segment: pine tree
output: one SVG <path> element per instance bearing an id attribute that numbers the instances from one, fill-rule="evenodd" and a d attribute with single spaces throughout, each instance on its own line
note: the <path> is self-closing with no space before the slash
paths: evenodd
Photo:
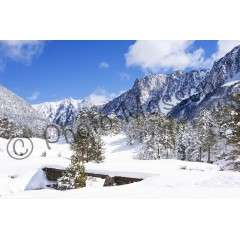
<path id="1" fill-rule="evenodd" d="M 120 119 L 117 117 L 115 113 L 112 113 L 107 116 L 105 116 L 101 117 L 101 122 L 102 128 L 107 129 L 104 131 L 108 130 L 107 134 L 110 135 L 116 135 L 120 133 L 122 129 L 122 125 Z M 108 123 L 105 124 L 105 121 L 106 122 Z M 107 119 L 106 120 L 106 121 L 103 120 Z M 107 127 L 105 126 L 106 125 L 107 125 Z"/>
<path id="2" fill-rule="evenodd" d="M 177 124 L 176 143 L 176 157 L 181 160 L 194 161 L 199 161 L 199 152 L 200 142 L 198 138 L 196 129 L 194 127 L 190 122 L 180 121 Z"/>
<path id="3" fill-rule="evenodd" d="M 140 159 L 145 160 L 152 160 L 159 159 L 161 158 L 160 153 L 158 146 L 158 144 L 156 140 L 155 135 L 153 132 L 152 134 L 147 136 L 147 137 L 144 141 L 139 155 Z"/>
<path id="4" fill-rule="evenodd" d="M 13 123 L 6 118 L 2 118 L 4 119 L 0 119 L 0 137 L 8 139 L 14 136 L 13 127 Z"/>
<path id="5" fill-rule="evenodd" d="M 198 118 L 196 120 L 196 125 L 198 133 L 198 137 L 201 142 L 200 152 L 200 156 L 203 155 L 202 154 L 202 150 L 208 151 L 207 152 L 207 162 L 210 163 L 211 163 L 211 149 L 214 145 L 216 142 L 216 137 L 215 133 L 214 128 L 216 125 L 216 121 L 214 120 L 210 111 L 206 109 L 203 109 L 200 113 Z M 200 158 L 200 162 L 201 160 L 201 156 Z"/>
<path id="6" fill-rule="evenodd" d="M 81 156 L 77 155 L 73 155 L 72 157 L 70 166 L 66 169 L 62 177 L 58 180 L 57 187 L 58 190 L 66 190 L 71 189 L 82 188 L 86 186 L 86 181 L 87 177 L 85 173 L 85 169 L 82 159 L 81 161 Z"/>
<path id="7" fill-rule="evenodd" d="M 146 114 L 144 118 L 142 118 L 142 125 L 141 130 L 143 138 L 143 144 L 142 148 L 140 152 L 140 159 L 155 159 L 168 158 L 170 154 L 174 155 L 175 140 L 176 128 L 176 124 L 175 120 L 171 119 L 167 119 L 164 115 L 160 113 L 161 114 Z"/>
<path id="8" fill-rule="evenodd" d="M 233 157 L 235 157 L 234 155 L 239 155 L 240 153 L 240 94 L 234 94 L 236 95 L 232 96 L 232 99 L 234 103 L 232 107 L 231 116 L 232 116 L 232 120 L 230 126 L 231 132 L 228 136 L 228 143 L 232 144 L 236 148 L 235 153 L 233 153 Z"/>
<path id="9" fill-rule="evenodd" d="M 74 153 L 71 159 L 71 163 L 69 168 L 67 168 L 65 173 L 62 178 L 59 179 L 57 188 L 60 190 L 70 189 L 77 188 L 85 187 L 86 183 L 86 177 L 84 163 L 87 162 L 92 161 L 98 163 L 102 162 L 104 158 L 103 153 L 103 143 L 101 139 L 95 139 L 93 136 L 85 137 L 82 132 L 79 132 L 75 140 L 71 145 L 71 149 L 72 149 Z"/>
<path id="10" fill-rule="evenodd" d="M 124 132 L 125 130 L 127 144 L 132 145 L 134 140 L 137 140 L 137 136 L 136 138 L 137 133 L 135 128 L 135 120 L 133 119 L 128 119 L 128 121 L 123 120 L 123 126 Z"/>
<path id="11" fill-rule="evenodd" d="M 187 139 L 185 138 L 187 129 L 186 128 L 186 123 L 183 121 L 179 121 L 178 124 L 176 139 L 176 154 L 178 159 L 182 160 L 186 160 L 187 156 L 186 155 L 187 145 L 185 140 Z"/>
<path id="12" fill-rule="evenodd" d="M 163 114 L 160 114 L 156 115 L 156 127 L 155 132 L 156 130 L 156 135 L 158 138 L 159 145 L 161 149 L 163 148 L 165 149 L 163 154 L 160 155 L 164 156 L 164 158 L 168 159 L 170 156 L 174 154 L 175 141 L 176 127 L 176 121 L 173 119 L 167 119 Z"/>
<path id="13" fill-rule="evenodd" d="M 201 146 L 201 142 L 198 137 L 198 134 L 196 130 L 190 122 L 187 122 L 185 127 L 186 127 L 185 141 L 187 146 L 186 149 L 186 160 L 191 161 L 200 161 L 200 155 L 199 150 Z"/>
<path id="14" fill-rule="evenodd" d="M 93 127 L 88 128 L 84 128 L 80 126 L 77 131 L 74 135 L 74 139 L 70 145 L 71 150 L 73 150 L 73 154 L 69 168 L 67 168 L 63 177 L 59 179 L 57 186 L 58 189 L 61 190 L 71 189 L 85 187 L 86 183 L 86 177 L 84 164 L 90 161 L 98 163 L 102 162 L 104 158 L 103 142 L 98 132 L 93 129 Z M 87 117 L 87 115 L 84 116 Z"/>
<path id="15" fill-rule="evenodd" d="M 75 152 L 77 156 L 80 156 L 83 162 L 87 162 L 92 161 L 98 163 L 102 162 L 104 159 L 104 155 L 103 142 L 100 136 L 95 134 L 94 132 L 89 132 L 88 133 L 86 129 L 81 129 L 76 133 L 74 141 L 70 144 L 70 148 Z"/>
<path id="16" fill-rule="evenodd" d="M 229 132 L 231 128 L 231 126 L 233 122 L 233 116 L 231 115 L 232 109 L 232 107 L 227 104 L 222 104 L 218 103 L 214 108 L 212 114 L 216 124 L 215 127 L 216 140 L 215 149 L 215 155 L 220 159 L 225 159 L 229 154 Z"/>

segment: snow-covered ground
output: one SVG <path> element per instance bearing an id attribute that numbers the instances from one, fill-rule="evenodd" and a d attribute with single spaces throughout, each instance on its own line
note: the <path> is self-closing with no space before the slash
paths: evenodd
<path id="1" fill-rule="evenodd" d="M 111 176 L 126 176 L 143 178 L 143 181 L 121 186 L 107 187 L 103 187 L 103 180 L 94 181 L 93 179 L 89 179 L 86 188 L 74 190 L 60 191 L 46 188 L 46 184 L 49 183 L 41 169 L 44 167 L 50 167 L 65 168 L 70 162 L 70 157 L 72 153 L 69 149 L 69 145 L 63 142 L 55 143 L 50 145 L 52 149 L 48 151 L 45 141 L 40 139 L 32 139 L 34 146 L 33 154 L 25 160 L 15 160 L 8 156 L 6 149 L 8 140 L 0 139 L 0 195 L 4 198 L 240 198 L 240 172 L 220 171 L 220 166 L 206 163 L 189 162 L 171 159 L 161 160 L 137 160 L 137 151 L 140 146 L 136 144 L 131 146 L 125 144 L 125 135 L 120 134 L 115 137 L 104 137 L 106 151 L 104 163 L 99 164 L 91 163 L 86 164 L 86 168 L 88 172 L 109 174 Z M 42 152 L 47 151 L 46 157 L 41 157 Z"/>

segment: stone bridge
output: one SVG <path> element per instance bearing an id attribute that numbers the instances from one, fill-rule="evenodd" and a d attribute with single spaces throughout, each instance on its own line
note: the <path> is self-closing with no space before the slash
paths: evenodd
<path id="1" fill-rule="evenodd" d="M 136 182 L 138 182 L 144 180 L 140 178 L 136 178 L 117 176 L 111 177 L 107 175 L 98 173 L 94 173 L 86 172 L 86 176 L 104 179 L 105 179 L 104 185 L 103 185 L 104 187 L 109 186 L 117 186 L 121 185 L 130 184 Z M 61 177 L 62 177 L 65 171 L 66 170 L 61 169 L 51 168 L 46 167 L 42 169 L 45 173 L 47 179 L 51 181 L 56 181 Z"/>

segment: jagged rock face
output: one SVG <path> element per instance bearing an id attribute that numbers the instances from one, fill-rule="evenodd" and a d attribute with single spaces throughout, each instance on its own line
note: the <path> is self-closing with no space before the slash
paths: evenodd
<path id="1" fill-rule="evenodd" d="M 33 105 L 34 109 L 36 109 L 42 116 L 43 117 L 47 119 L 51 122 L 60 125 L 66 125 L 71 122 L 72 119 L 76 116 L 77 116 L 80 110 L 85 107 L 89 107 L 89 104 L 83 100 L 75 100 L 71 98 L 69 98 L 61 101 L 55 102 L 47 102 L 40 104 Z"/>
<path id="2" fill-rule="evenodd" d="M 153 107 L 154 104 L 156 108 L 156 103 L 158 103 L 158 107 L 161 112 L 168 113 L 169 109 L 170 109 L 183 99 L 187 98 L 189 95 L 189 90 L 194 89 L 198 86 L 200 82 L 208 76 L 210 70 L 200 70 L 198 71 L 192 71 L 186 73 L 182 71 L 177 71 L 171 74 L 165 74 L 149 75 L 144 78 L 138 78 L 135 83 L 132 89 L 111 101 L 103 106 L 102 110 L 105 114 L 109 114 L 111 112 L 115 112 L 119 116 L 123 115 L 121 104 L 124 103 L 124 104 L 130 112 L 134 113 L 140 110 L 145 111 L 143 112 L 150 111 Z M 139 103 L 137 99 L 137 98 L 139 98 Z"/>
<path id="3" fill-rule="evenodd" d="M 199 114 L 199 113 L 203 108 L 212 109 L 214 105 L 219 104 L 221 105 L 226 104 L 228 105 L 232 103 L 231 98 L 232 94 L 240 91 L 240 46 L 236 47 L 222 58 L 219 61 L 215 62 L 208 76 L 202 81 L 201 86 L 205 86 L 205 90 L 199 91 L 200 99 L 194 98 L 189 98 L 183 101 L 177 105 L 169 112 L 169 116 L 175 117 L 181 119 L 186 119 L 190 120 Z"/>
<path id="4" fill-rule="evenodd" d="M 233 84 L 229 85 L 223 85 L 215 89 L 209 93 L 202 99 L 198 101 L 193 100 L 189 98 L 183 101 L 171 110 L 168 115 L 175 118 L 182 119 L 191 120 L 197 116 L 203 108 L 211 110 L 214 106 L 220 106 L 218 105 L 225 106 L 223 105 L 228 106 L 233 104 L 233 102 L 231 98 L 232 94 L 237 93 L 235 92 L 240 92 L 240 81 L 238 82 L 233 82 Z M 196 99 L 198 98 L 193 98 Z"/>
<path id="5" fill-rule="evenodd" d="M 198 114 L 201 109 L 205 107 L 210 108 L 218 101 L 223 104 L 223 98 L 227 100 L 233 92 L 239 90 L 237 82 L 233 82 L 237 84 L 223 85 L 236 80 L 240 80 L 240 46 L 238 46 L 214 64 L 211 70 L 202 70 L 187 72 L 181 71 L 177 71 L 171 74 L 163 74 L 149 75 L 144 78 L 138 78 L 135 83 L 132 89 L 113 100 L 103 106 L 102 110 L 105 114 L 109 114 L 111 112 L 115 112 L 118 116 L 123 117 L 123 114 L 129 116 L 129 112 L 134 113 L 138 111 L 151 111 L 152 109 L 151 105 L 157 105 L 158 110 L 172 117 L 188 119 L 192 118 Z M 123 104 L 128 111 L 123 112 Z"/>
<path id="6" fill-rule="evenodd" d="M 6 118 L 11 121 L 16 125 L 20 127 L 25 127 L 31 130 L 34 135 L 43 135 L 43 131 L 46 127 L 48 123 L 42 116 L 35 111 L 33 107 L 21 98 L 16 95 L 2 86 L 0 86 L 0 118 L 2 119 Z"/>

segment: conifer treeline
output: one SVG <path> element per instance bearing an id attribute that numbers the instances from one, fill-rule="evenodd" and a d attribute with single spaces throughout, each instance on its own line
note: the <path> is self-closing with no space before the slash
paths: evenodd
<path id="1" fill-rule="evenodd" d="M 203 161 L 212 162 L 219 159 L 234 159 L 238 157 L 240 153 L 240 99 L 240 95 L 237 95 L 232 98 L 234 102 L 232 106 L 223 106 L 219 104 L 215 106 L 212 110 L 203 109 L 198 116 L 190 122 L 167 117 L 161 113 L 153 114 L 147 113 L 141 114 L 137 114 L 135 118 L 130 118 L 122 125 L 127 137 L 128 144 L 132 144 L 135 140 L 143 144 L 139 155 L 140 159 L 144 159 L 148 160 L 153 159 L 174 158 L 191 161 Z"/>

